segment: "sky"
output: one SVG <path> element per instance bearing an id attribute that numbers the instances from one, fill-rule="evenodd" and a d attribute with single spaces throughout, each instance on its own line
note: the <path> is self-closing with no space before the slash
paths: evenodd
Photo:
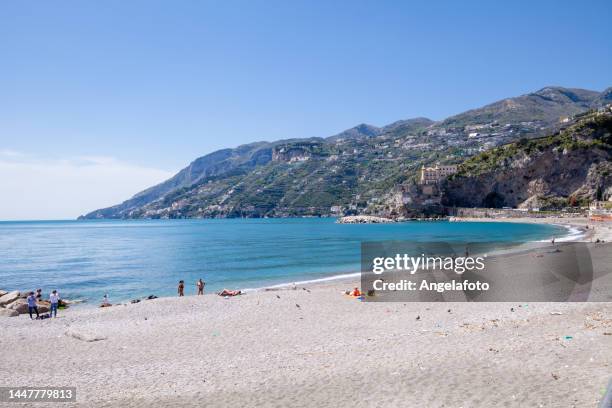
<path id="1" fill-rule="evenodd" d="M 218 149 L 260 140 L 332 135 L 363 122 L 379 126 L 398 120 L 421 116 L 439 119 L 510 96 L 528 93 L 549 85 L 585 88 L 600 91 L 612 85 L 612 1 L 581 2 L 547 1 L 421 1 L 203 1 L 109 0 L 101 2 L 59 0 L 51 2 L 0 2 L 0 219 L 69 219 L 97 208 L 115 204 L 168 177 L 198 157 Z"/>

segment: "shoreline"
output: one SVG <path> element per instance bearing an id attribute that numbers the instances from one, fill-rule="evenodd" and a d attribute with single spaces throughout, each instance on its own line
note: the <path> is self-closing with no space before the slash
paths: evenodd
<path id="1" fill-rule="evenodd" d="M 53 361 L 53 383 L 77 387 L 77 403 L 66 406 L 144 407 L 166 405 L 188 407 L 205 406 L 344 406 L 346 401 L 357 401 L 356 406 L 376 405 L 433 407 L 448 406 L 553 406 L 562 405 L 596 406 L 609 379 L 612 351 L 612 303 L 416 302 L 366 302 L 341 294 L 346 285 L 337 281 L 293 289 L 256 292 L 228 299 L 212 294 L 157 299 L 107 308 L 65 310 L 58 318 L 31 322 L 27 316 L 0 319 L 3 326 L 1 357 L 4 367 L 20 367 L 5 376 L 4 386 L 48 384 L 49 371 L 40 369 L 42 362 Z M 45 344 L 27 339 L 46 339 Z"/>
<path id="2" fill-rule="evenodd" d="M 539 218 L 531 218 L 527 217 L 519 218 L 481 218 L 471 217 L 469 218 L 460 218 L 449 222 L 506 222 L 511 223 L 534 224 L 553 225 L 566 228 L 568 233 L 560 238 L 555 238 L 556 242 L 592 242 L 598 238 L 607 242 L 612 242 L 612 226 L 608 234 L 600 232 L 601 228 L 595 234 L 591 228 L 585 230 L 585 224 L 580 223 L 581 218 L 571 218 L 569 223 L 565 223 L 560 221 L 569 219 L 559 217 Z M 324 284 L 331 281 L 344 281 L 349 282 L 360 276 L 361 272 L 346 272 L 322 278 L 281 283 L 267 286 L 240 289 L 246 292 L 265 291 L 271 291 L 285 288 L 290 289 L 294 286 L 299 285 L 313 285 Z M 530 249 L 523 247 L 530 242 L 525 242 L 521 246 L 501 253 L 514 253 L 523 251 Z M 549 242 L 549 240 L 541 240 L 533 242 Z M 588 218 L 584 220 L 588 223 Z"/>
<path id="3" fill-rule="evenodd" d="M 4 367 L 20 367 L 5 374 L 5 386 L 48 384 L 49 372 L 39 367 L 53 359 L 53 383 L 77 387 L 77 402 L 66 406 L 144 407 L 165 405 L 186 407 L 207 406 L 274 406 L 337 407 L 354 400 L 354 406 L 415 406 L 424 407 L 457 406 L 596 406 L 609 380 L 612 359 L 612 301 L 584 302 L 364 302 L 342 292 L 360 284 L 356 276 L 343 274 L 340 279 L 306 283 L 249 292 L 241 296 L 225 298 L 212 294 L 165 297 L 103 308 L 71 308 L 59 312 L 57 319 L 31 321 L 27 315 L 0 319 L 3 328 L 0 355 Z M 601 274 L 612 262 L 612 253 L 606 245 L 589 244 L 598 265 L 593 295 L 612 294 L 612 274 Z M 499 255 L 499 267 L 510 274 L 538 260 L 530 250 Z M 557 256 L 541 248 L 545 258 Z"/>
<path id="4" fill-rule="evenodd" d="M 474 217 L 454 217 L 448 222 L 501 222 L 514 223 L 531 224 L 554 225 L 564 227 L 569 229 L 574 227 L 583 233 L 575 238 L 580 238 L 580 242 L 593 242 L 598 239 L 605 242 L 612 242 L 612 223 L 592 221 L 585 217 L 502 217 L 496 218 Z M 567 236 L 560 238 L 562 239 L 568 238 Z M 559 241 L 563 243 L 568 241 Z"/>
<path id="5" fill-rule="evenodd" d="M 559 217 L 539 218 L 485 218 L 469 217 L 450 219 L 446 222 L 498 222 L 553 225 L 566 228 L 569 233 L 555 240 L 558 242 L 568 242 L 581 240 L 584 242 L 592 242 L 597 238 L 593 236 L 593 229 L 584 229 L 584 224 L 580 224 L 581 218 L 563 218 Z M 327 285 L 334 282 L 347 283 L 359 281 L 361 270 L 340 272 L 327 276 L 311 279 L 306 279 L 284 282 L 269 285 L 250 287 L 238 287 L 234 289 L 240 290 L 244 293 L 263 292 L 290 289 L 295 286 L 311 286 Z M 92 302 L 88 299 L 77 298 L 71 308 L 84 309 L 99 308 L 99 304 Z M 513 249 L 493 253 L 501 254 L 518 252 L 529 250 L 529 242 L 526 242 Z M 146 297 L 134 297 L 136 298 L 122 300 L 112 305 L 119 305 L 130 304 L 132 300 L 147 301 Z M 612 242 L 612 228 L 608 235 L 600 235 L 607 242 Z M 173 298 L 176 296 L 166 296 L 162 295 L 157 298 Z M 549 242 L 549 239 L 530 242 Z M 574 232 L 572 228 L 579 230 L 579 235 Z M 408 223 L 413 221 L 407 220 L 401 222 Z"/>

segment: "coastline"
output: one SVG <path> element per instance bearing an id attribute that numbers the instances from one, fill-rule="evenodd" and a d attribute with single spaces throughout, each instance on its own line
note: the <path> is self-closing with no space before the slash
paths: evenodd
<path id="1" fill-rule="evenodd" d="M 535 224 L 555 225 L 564 227 L 569 229 L 574 228 L 582 233 L 578 235 L 570 231 L 570 235 L 575 235 L 571 238 L 579 242 L 593 242 L 597 240 L 608 242 L 612 242 L 612 223 L 590 221 L 587 217 L 501 217 L 495 218 L 473 217 L 453 217 L 451 222 L 505 222 L 512 223 Z M 560 240 L 564 240 L 569 237 L 560 237 Z M 559 241 L 563 243 L 568 241 Z"/>
<path id="2" fill-rule="evenodd" d="M 592 228 L 586 231 L 584 227 L 586 219 L 569 219 L 556 217 L 554 218 L 468 218 L 452 219 L 448 221 L 465 222 L 481 222 L 488 223 L 495 222 L 533 224 L 535 223 L 556 225 L 562 227 L 567 228 L 568 233 L 562 237 L 557 237 L 557 242 L 564 242 L 576 240 L 581 240 L 585 242 L 593 241 L 592 237 L 594 236 Z M 359 269 L 352 270 L 347 268 L 347 270 L 334 272 L 330 274 L 313 278 L 308 276 L 298 277 L 294 280 L 287 280 L 272 284 L 257 285 L 249 286 L 226 286 L 230 289 L 238 289 L 244 292 L 267 291 L 290 288 L 296 285 L 313 285 L 324 284 L 335 281 L 344 282 L 353 282 L 358 281 L 361 273 Z M 84 300 L 77 295 L 78 303 L 77 308 L 89 308 L 99 306 L 93 299 Z M 528 243 L 515 248 L 499 251 L 503 253 L 521 251 L 531 248 Z M 119 298 L 119 304 L 128 303 L 133 299 L 139 299 L 143 301 L 144 297 L 131 297 Z M 606 240 L 612 241 L 612 232 L 608 235 L 602 234 L 604 228 L 598 228 L 598 235 Z M 151 293 L 160 297 L 173 297 L 166 294 L 159 294 L 152 290 Z M 543 239 L 538 242 L 549 242 L 549 239 Z M 413 221 L 404 221 L 405 224 L 409 224 Z"/>
<path id="3" fill-rule="evenodd" d="M 358 275 L 344 274 L 337 278 L 292 284 L 247 292 L 241 296 L 225 298 L 210 293 L 203 296 L 166 297 L 103 308 L 72 308 L 60 311 L 59 318 L 32 322 L 26 315 L 0 319 L 3 328 L 0 355 L 4 367 L 20 367 L 4 376 L 6 385 L 48 384 L 49 371 L 39 368 L 52 358 L 54 384 L 77 386 L 77 403 L 66 406 L 146 407 L 159 405 L 186 406 L 341 406 L 352 400 L 354 406 L 405 406 L 407 401 L 419 407 L 462 406 L 553 406 L 562 405 L 596 406 L 608 381 L 612 364 L 612 300 L 604 302 L 385 302 L 364 302 L 342 293 L 360 284 Z M 529 249 L 498 255 L 503 258 L 502 265 L 509 273 L 534 259 Z M 590 244 L 601 266 L 612 264 L 612 252 L 603 244 Z M 612 294 L 612 274 L 598 276 L 601 292 Z M 29 339 L 45 339 L 44 343 Z"/>
<path id="4" fill-rule="evenodd" d="M 559 217 L 539 218 L 531 218 L 527 217 L 517 218 L 485 218 L 468 217 L 462 218 L 449 219 L 449 222 L 503 222 L 512 223 L 535 224 L 554 225 L 566 228 L 569 233 L 561 237 L 556 237 L 556 242 L 593 242 L 598 239 L 607 242 L 612 242 L 612 227 L 591 222 L 585 218 L 563 218 Z M 358 281 L 361 273 L 360 271 L 352 272 L 351 271 L 320 278 L 281 283 L 273 285 L 241 289 L 246 292 L 263 291 L 268 291 L 282 289 L 289 289 L 294 286 L 298 285 L 313 285 L 324 284 L 331 281 L 338 281 L 348 283 Z M 503 251 L 503 253 L 512 253 L 525 251 L 531 249 L 522 245 L 520 247 Z M 549 240 L 541 240 L 540 242 L 549 242 Z M 602 227 L 593 229 L 594 226 Z M 588 229 L 584 228 L 589 225 Z M 404 221 L 408 223 L 412 221 Z"/>

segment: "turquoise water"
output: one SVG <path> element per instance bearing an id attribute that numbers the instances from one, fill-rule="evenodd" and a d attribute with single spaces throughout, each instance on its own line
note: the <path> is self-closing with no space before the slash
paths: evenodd
<path id="1" fill-rule="evenodd" d="M 56 287 L 65 298 L 85 298 L 96 303 L 107 291 L 112 302 L 153 294 L 158 296 L 175 295 L 177 281 L 183 279 L 186 283 L 186 294 L 193 294 L 196 280 L 201 277 L 207 282 L 207 291 L 229 288 L 252 288 L 290 282 L 325 278 L 337 274 L 360 271 L 360 242 L 388 240 L 443 241 L 462 240 L 468 242 L 497 241 L 503 242 L 540 240 L 565 234 L 565 228 L 529 224 L 487 223 L 409 222 L 405 223 L 353 225 L 335 224 L 334 219 L 299 219 L 158 220 L 129 220 L 0 222 L 0 289 L 34 289 L 40 287 L 47 293 Z"/>

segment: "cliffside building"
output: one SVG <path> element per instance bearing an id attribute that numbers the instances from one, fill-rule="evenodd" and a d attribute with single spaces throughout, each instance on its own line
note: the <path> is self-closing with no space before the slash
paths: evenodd
<path id="1" fill-rule="evenodd" d="M 428 167 L 422 166 L 421 171 L 419 182 L 421 185 L 438 184 L 442 180 L 453 174 L 457 172 L 457 165 L 441 165 L 437 164 L 433 167 Z"/>

